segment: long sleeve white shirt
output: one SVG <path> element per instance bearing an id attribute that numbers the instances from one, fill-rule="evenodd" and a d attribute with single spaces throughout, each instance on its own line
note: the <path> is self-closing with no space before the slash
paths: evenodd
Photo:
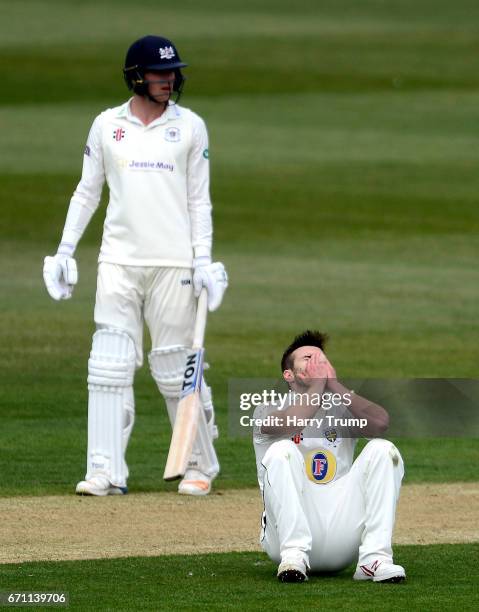
<path id="1" fill-rule="evenodd" d="M 110 194 L 105 221 L 99 261 L 129 265 L 178 267 L 191 267 L 193 256 L 210 256 L 212 240 L 211 204 L 209 190 L 208 136 L 203 120 L 192 111 L 171 103 L 161 117 L 145 127 L 130 111 L 130 101 L 121 106 L 104 111 L 94 120 L 85 149 L 82 177 L 71 200 L 60 247 L 62 251 L 72 253 L 99 203 L 104 182 L 108 184 Z"/>

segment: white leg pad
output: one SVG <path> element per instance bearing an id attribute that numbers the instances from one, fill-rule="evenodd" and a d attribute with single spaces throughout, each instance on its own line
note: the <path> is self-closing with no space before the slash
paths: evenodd
<path id="1" fill-rule="evenodd" d="M 181 392 L 188 351 L 186 347 L 179 345 L 173 345 L 166 347 L 153 349 L 149 355 L 149 362 L 152 375 L 158 386 L 158 387 L 164 398 L 179 398 Z"/>
<path id="2" fill-rule="evenodd" d="M 122 446 L 124 468 L 125 472 L 125 478 L 127 478 L 129 474 L 128 466 L 126 462 L 126 451 L 133 428 L 135 420 L 135 409 L 133 387 L 131 386 L 125 388 L 123 412 Z"/>
<path id="3" fill-rule="evenodd" d="M 106 476 L 112 485 L 125 488 L 128 472 L 124 455 L 133 424 L 134 416 L 133 392 L 132 388 L 135 366 L 135 349 L 133 341 L 127 333 L 117 329 L 101 329 L 94 333 L 92 348 L 88 365 L 88 386 L 89 394 L 88 427 L 87 480 L 98 474 Z"/>
<path id="4" fill-rule="evenodd" d="M 176 417 L 177 407 L 181 392 L 188 348 L 178 345 L 153 349 L 148 357 L 152 374 L 165 400 L 170 421 L 173 427 Z M 203 414 L 200 419 L 198 434 L 193 449 L 188 468 L 198 469 L 205 474 L 213 478 L 218 474 L 220 468 L 212 441 L 218 437 L 218 430 L 214 421 L 214 411 L 211 392 L 203 377 L 201 389 L 201 401 L 203 409 Z"/>
<path id="5" fill-rule="evenodd" d="M 206 422 L 209 430 L 211 439 L 214 440 L 219 437 L 219 433 L 218 428 L 215 423 L 215 416 L 211 387 L 208 386 L 203 376 L 202 383 L 200 393 L 201 401 L 205 415 Z"/>
<path id="6" fill-rule="evenodd" d="M 212 479 L 216 477 L 220 471 L 220 467 L 213 442 L 219 435 L 217 426 L 215 425 L 214 412 L 211 389 L 206 383 L 203 376 L 200 394 L 202 409 L 200 416 L 197 435 L 193 449 L 192 455 L 188 464 L 188 469 L 197 469 Z"/>

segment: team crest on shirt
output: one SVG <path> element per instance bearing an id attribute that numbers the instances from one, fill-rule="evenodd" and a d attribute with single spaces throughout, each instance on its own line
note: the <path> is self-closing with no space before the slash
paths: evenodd
<path id="1" fill-rule="evenodd" d="M 324 430 L 324 436 L 329 444 L 335 447 L 338 442 L 339 443 L 337 430 L 333 428 L 329 428 L 329 429 Z"/>
<path id="2" fill-rule="evenodd" d="M 118 142 L 122 140 L 125 136 L 126 131 L 122 128 L 118 128 L 113 131 L 113 139 Z"/>
<path id="3" fill-rule="evenodd" d="M 179 128 L 175 127 L 169 127 L 165 129 L 165 140 L 169 141 L 170 142 L 179 142 L 181 138 L 181 133 Z"/>
<path id="4" fill-rule="evenodd" d="M 315 484 L 326 484 L 332 481 L 336 474 L 337 466 L 336 457 L 331 451 L 321 448 L 319 448 L 308 453 L 305 458 L 305 465 L 308 478 Z"/>

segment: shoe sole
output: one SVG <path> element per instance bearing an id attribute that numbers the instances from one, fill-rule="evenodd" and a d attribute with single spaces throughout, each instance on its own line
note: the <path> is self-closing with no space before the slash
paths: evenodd
<path id="1" fill-rule="evenodd" d="M 370 581 L 382 583 L 398 583 L 406 581 L 406 576 L 401 574 L 399 575 L 395 575 L 383 577 L 368 577 L 362 574 L 354 575 L 353 578 L 356 581 Z"/>
<path id="2" fill-rule="evenodd" d="M 203 481 L 185 481 L 178 487 L 178 493 L 183 495 L 204 496 L 209 494 L 211 490 L 211 485 Z"/>
<path id="3" fill-rule="evenodd" d="M 82 496 L 98 496 L 119 495 L 123 495 L 127 494 L 127 489 L 115 488 L 111 488 L 107 490 L 103 489 L 80 489 L 75 491 L 76 494 Z"/>
<path id="4" fill-rule="evenodd" d="M 398 576 L 393 576 L 388 578 L 380 579 L 373 579 L 374 582 L 387 583 L 397 583 L 404 582 L 406 578 L 406 576 L 402 575 L 396 575 Z"/>
<path id="5" fill-rule="evenodd" d="M 281 572 L 277 577 L 280 582 L 289 583 L 299 583 L 304 582 L 308 577 L 299 570 L 292 569 L 288 569 Z"/>

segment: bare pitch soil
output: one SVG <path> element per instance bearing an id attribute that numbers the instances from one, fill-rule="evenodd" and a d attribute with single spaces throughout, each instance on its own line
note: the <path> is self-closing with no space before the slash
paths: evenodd
<path id="1" fill-rule="evenodd" d="M 0 563 L 6 563 L 45 560 L 70 560 L 117 557 L 260 550 L 258 542 L 262 504 L 257 489 L 217 491 L 206 498 L 183 497 L 173 493 L 133 494 L 123 497 L 92 498 L 75 496 L 21 497 L 0 499 Z M 394 542 L 400 544 L 453 543 L 479 541 L 479 483 L 407 485 L 403 487 L 399 504 Z"/>

